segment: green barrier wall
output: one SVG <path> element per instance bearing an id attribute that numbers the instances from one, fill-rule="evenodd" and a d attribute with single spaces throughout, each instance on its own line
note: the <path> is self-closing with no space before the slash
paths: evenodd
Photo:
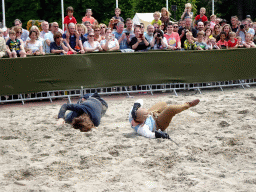
<path id="1" fill-rule="evenodd" d="M 0 60 L 0 82 L 0 95 L 8 95 L 21 93 L 34 92 L 53 90 L 78 89 L 82 86 L 90 88 L 114 86 L 137 85 L 175 82 L 188 83 L 231 80 L 256 78 L 256 49 L 236 49 L 234 50 L 194 51 L 159 51 L 131 53 L 123 53 L 119 52 L 107 53 L 95 53 L 79 55 L 70 55 L 66 56 L 54 55 L 12 59 L 6 58 Z"/>

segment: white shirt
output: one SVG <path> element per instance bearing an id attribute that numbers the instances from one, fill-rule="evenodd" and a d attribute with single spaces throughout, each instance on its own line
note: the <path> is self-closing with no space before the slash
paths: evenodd
<path id="1" fill-rule="evenodd" d="M 42 42 L 38 40 L 35 40 L 37 41 L 33 44 L 29 43 L 26 43 L 26 48 L 31 49 L 33 53 L 40 50 L 41 45 L 42 47 Z"/>
<path id="2" fill-rule="evenodd" d="M 47 39 L 51 41 L 49 42 L 54 42 L 54 36 L 52 32 L 50 31 L 47 33 L 46 33 L 44 37 L 45 37 L 45 40 L 47 40 Z M 50 53 L 50 45 L 49 47 L 45 41 L 44 45 L 44 49 L 46 53 Z"/>
<path id="3" fill-rule="evenodd" d="M 91 46 L 91 44 L 87 41 L 85 41 L 83 45 L 83 47 L 90 48 L 95 48 L 101 45 L 100 44 L 98 41 L 94 41 L 93 46 Z M 100 50 L 97 49 L 93 52 L 97 52 Z"/>
<path id="4" fill-rule="evenodd" d="M 239 33 L 240 38 L 241 36 L 242 41 L 245 41 L 245 33 L 249 32 L 247 33 L 249 33 L 253 35 L 254 37 L 255 32 L 253 28 L 249 28 L 247 32 L 245 32 L 241 31 Z"/>
<path id="5" fill-rule="evenodd" d="M 116 46 L 118 42 L 118 41 L 115 37 L 113 40 L 109 41 L 108 46 L 109 50 L 110 49 Z M 101 40 L 100 44 L 101 46 L 106 44 L 106 40 Z"/>

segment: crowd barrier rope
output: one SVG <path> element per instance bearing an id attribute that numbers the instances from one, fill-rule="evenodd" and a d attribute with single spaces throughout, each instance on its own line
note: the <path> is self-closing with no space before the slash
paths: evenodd
<path id="1" fill-rule="evenodd" d="M 228 86 L 245 86 L 255 84 L 256 74 L 255 60 L 256 49 L 249 49 L 218 50 L 204 51 L 154 51 L 130 53 L 113 52 L 97 53 L 91 53 L 79 55 L 70 55 L 66 56 L 54 55 L 9 59 L 11 58 L 4 58 L 0 60 L 0 64 L 1 68 L 0 73 L 1 82 L 0 87 L 1 102 L 25 101 L 30 100 L 47 99 L 68 97 L 69 101 L 71 96 L 80 96 L 85 90 L 88 92 L 95 90 L 101 94 L 113 94 L 124 93 L 128 95 L 134 92 L 149 92 L 152 94 L 156 91 L 172 91 L 176 94 L 176 90 L 182 90 L 193 89 L 198 90 L 206 88 L 222 88 Z"/>

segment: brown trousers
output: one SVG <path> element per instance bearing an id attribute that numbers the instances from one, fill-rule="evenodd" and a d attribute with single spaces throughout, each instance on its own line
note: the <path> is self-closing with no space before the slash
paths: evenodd
<path id="1" fill-rule="evenodd" d="M 163 131 L 168 127 L 173 117 L 177 114 L 189 108 L 191 106 L 187 103 L 186 103 L 182 105 L 168 105 L 164 102 L 160 102 L 152 106 L 148 111 L 151 113 L 153 113 L 154 118 L 156 122 L 157 129 L 161 129 Z"/>

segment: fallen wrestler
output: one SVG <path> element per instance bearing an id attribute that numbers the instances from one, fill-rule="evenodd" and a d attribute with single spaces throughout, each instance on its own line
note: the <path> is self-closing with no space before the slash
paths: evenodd
<path id="1" fill-rule="evenodd" d="M 85 94 L 80 100 L 77 104 L 63 104 L 61 108 L 60 109 L 58 116 L 59 120 L 58 119 L 57 125 L 61 125 L 67 123 L 71 124 L 75 129 L 80 129 L 80 131 L 85 132 L 89 131 L 93 128 L 99 126 L 101 118 L 106 112 L 106 111 L 108 107 L 107 103 L 97 94 L 99 93 L 95 93 L 91 94 Z M 65 116 L 65 114 L 67 110 L 68 110 L 72 111 Z"/>
<path id="2" fill-rule="evenodd" d="M 168 105 L 164 102 L 160 102 L 156 104 L 149 109 L 148 110 L 143 108 L 142 109 L 143 104 L 143 100 L 139 98 L 134 104 L 130 112 L 129 117 L 129 122 L 131 123 L 131 127 L 139 134 L 146 137 L 151 138 L 159 138 L 170 139 L 169 135 L 167 133 L 163 132 L 169 125 L 173 117 L 177 114 L 189 108 L 197 105 L 200 101 L 199 99 L 194 100 L 191 102 L 184 103 L 183 105 Z"/>

